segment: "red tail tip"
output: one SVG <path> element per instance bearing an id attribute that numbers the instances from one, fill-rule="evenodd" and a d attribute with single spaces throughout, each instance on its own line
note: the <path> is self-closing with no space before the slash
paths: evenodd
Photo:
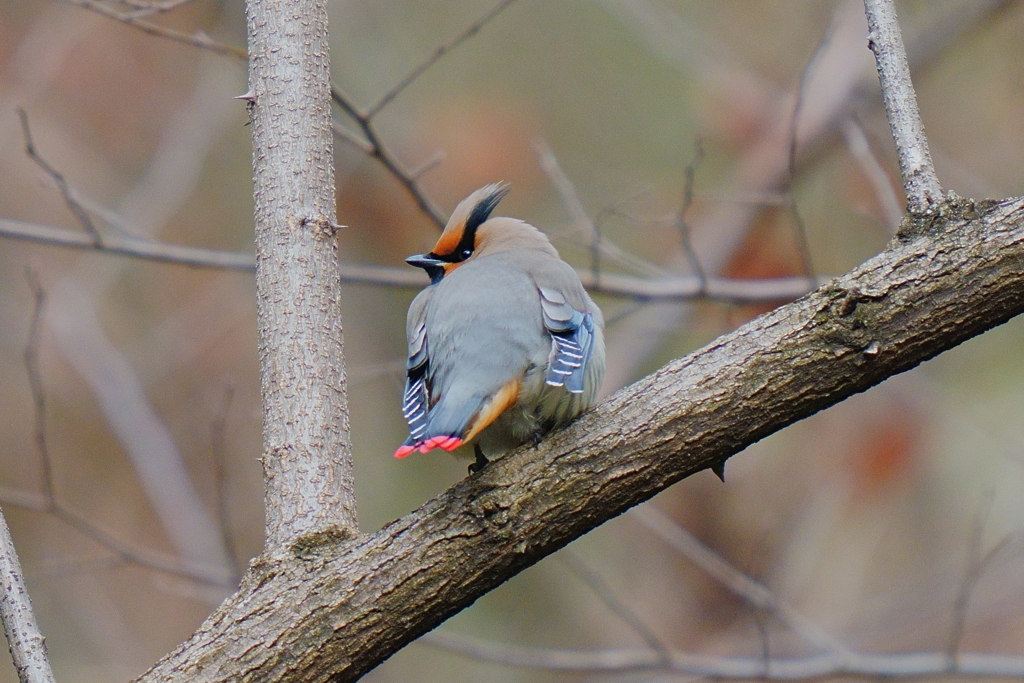
<path id="1" fill-rule="evenodd" d="M 394 454 L 394 457 L 400 459 L 404 458 L 416 451 L 416 447 L 409 445 L 404 445 L 404 444 L 398 448 Z"/>
<path id="2" fill-rule="evenodd" d="M 463 440 L 461 438 L 452 436 L 453 437 L 449 437 L 442 442 L 437 445 L 442 449 L 446 451 L 451 451 L 457 448 L 463 444 Z"/>
<path id="3" fill-rule="evenodd" d="M 426 453 L 435 448 L 440 448 L 446 451 L 452 451 L 460 446 L 465 442 L 460 437 L 450 436 L 435 436 L 417 444 L 411 445 L 403 445 L 398 448 L 394 454 L 394 458 L 403 458 L 416 451 Z"/>

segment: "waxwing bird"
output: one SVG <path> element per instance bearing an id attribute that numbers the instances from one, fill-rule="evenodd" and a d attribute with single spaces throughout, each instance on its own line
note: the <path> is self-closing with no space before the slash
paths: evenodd
<path id="1" fill-rule="evenodd" d="M 411 434 L 395 453 L 397 458 L 438 448 L 451 451 L 473 440 L 476 459 L 469 471 L 479 470 L 492 457 L 567 424 L 593 403 L 604 374 L 603 316 L 584 289 L 575 271 L 563 261 L 543 233 L 524 221 L 489 215 L 509 190 L 506 184 L 490 184 L 472 193 L 459 204 L 431 252 L 407 258 L 407 263 L 425 269 L 432 282 L 411 303 L 407 320 L 408 360 L 403 409 Z"/>

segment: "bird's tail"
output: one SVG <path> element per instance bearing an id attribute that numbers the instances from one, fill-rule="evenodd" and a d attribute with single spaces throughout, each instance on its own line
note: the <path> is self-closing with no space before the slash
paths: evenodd
<path id="1" fill-rule="evenodd" d="M 393 455 L 397 458 L 403 458 L 416 451 L 425 453 L 435 448 L 451 451 L 471 440 L 498 417 L 505 410 L 517 401 L 521 382 L 514 380 L 505 385 L 491 396 L 467 395 L 454 390 L 447 391 L 430 410 L 427 417 L 425 429 L 416 434 L 411 434 Z"/>

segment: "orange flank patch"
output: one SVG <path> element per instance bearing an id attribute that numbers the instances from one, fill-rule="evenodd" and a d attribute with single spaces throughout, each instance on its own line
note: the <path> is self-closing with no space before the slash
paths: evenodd
<path id="1" fill-rule="evenodd" d="M 481 410 L 465 438 L 464 441 L 470 441 L 503 413 L 507 409 L 514 404 L 518 398 L 520 390 L 520 379 L 514 379 L 502 387 Z"/>

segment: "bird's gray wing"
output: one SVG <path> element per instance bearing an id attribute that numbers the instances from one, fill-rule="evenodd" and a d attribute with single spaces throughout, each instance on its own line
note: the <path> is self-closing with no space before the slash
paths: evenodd
<path id="1" fill-rule="evenodd" d="M 428 341 L 426 331 L 426 307 L 433 293 L 433 285 L 424 290 L 415 298 L 410 307 L 407 322 L 408 353 L 407 364 L 407 375 L 402 410 L 411 431 L 406 445 L 418 445 L 423 439 L 426 430 L 427 416 L 429 409 L 429 390 L 426 382 L 429 366 Z"/>
<path id="2" fill-rule="evenodd" d="M 546 377 L 546 383 L 551 386 L 563 386 L 571 393 L 577 394 L 583 392 L 586 369 L 594 351 L 594 321 L 591 313 L 577 310 L 570 305 L 563 294 L 557 289 L 540 286 L 538 290 L 540 294 L 544 324 L 552 338 L 552 359 L 549 365 Z"/>

